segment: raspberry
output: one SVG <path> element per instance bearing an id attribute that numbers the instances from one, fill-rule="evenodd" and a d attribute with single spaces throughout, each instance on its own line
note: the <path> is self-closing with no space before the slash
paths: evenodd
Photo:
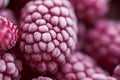
<path id="1" fill-rule="evenodd" d="M 9 1 L 10 0 L 0 0 L 0 9 L 3 9 L 4 8 L 8 5 Z"/>
<path id="2" fill-rule="evenodd" d="M 120 24 L 116 22 L 108 21 L 98 21 L 100 22 L 96 23 L 95 28 L 94 28 L 89 31 L 87 36 L 86 39 L 85 43 L 86 43 L 84 47 L 84 51 L 95 59 L 98 63 L 100 65 L 105 69 L 109 71 L 110 72 L 112 72 L 116 65 L 118 65 L 120 62 L 120 28 L 119 26 Z"/>
<path id="3" fill-rule="evenodd" d="M 65 0 L 46 0 L 42 1 L 38 0 L 36 1 L 30 1 L 23 9 L 21 15 L 22 13 L 21 21 L 20 26 L 21 24 L 20 30 L 21 28 L 21 37 L 20 46 L 21 50 L 24 54 L 25 58 L 27 62 L 32 68 L 35 71 L 37 71 L 44 74 L 57 72 L 56 71 L 59 65 L 64 64 L 66 61 L 66 59 L 75 48 L 76 44 L 76 39 L 77 41 L 76 34 L 77 29 L 76 25 L 76 21 L 77 22 L 74 14 L 73 9 L 69 1 Z"/>
<path id="4" fill-rule="evenodd" d="M 67 63 L 64 64 L 59 71 L 55 74 L 54 78 L 56 79 L 54 80 L 117 80 L 113 77 L 110 77 L 106 75 L 106 74 L 102 69 L 97 66 L 96 65 L 92 58 L 91 58 L 88 56 L 79 52 L 75 52 L 75 53 L 71 55 L 67 62 Z"/>
<path id="5" fill-rule="evenodd" d="M 118 80 L 120 80 L 120 65 L 117 65 L 117 66 L 114 71 L 113 76 Z"/>
<path id="6" fill-rule="evenodd" d="M 2 16 L 6 18 L 11 21 L 11 22 L 16 23 L 15 16 L 14 18 L 14 13 L 9 9 L 4 9 L 0 11 L 0 16 Z"/>
<path id="7" fill-rule="evenodd" d="M 45 77 L 40 76 L 40 77 L 32 79 L 33 80 L 53 80 L 51 78 Z"/>
<path id="8" fill-rule="evenodd" d="M 17 40 L 18 40 L 18 27 L 11 22 L 5 18 L 1 16 L 0 17 L 0 52 L 3 51 L 4 51 L 11 48 L 15 45 Z"/>
<path id="9" fill-rule="evenodd" d="M 89 22 L 94 21 L 98 19 L 104 15 L 105 15 L 105 14 L 108 10 L 108 6 L 109 0 L 70 0 L 74 7 L 77 15 L 79 19 L 85 21 L 85 22 Z"/>
<path id="10" fill-rule="evenodd" d="M 18 80 L 20 77 L 20 73 L 22 69 L 22 66 L 21 61 L 17 60 L 13 57 L 14 56 L 9 53 L 5 53 L 1 55 L 0 58 L 0 66 L 1 64 L 0 71 L 0 80 Z"/>

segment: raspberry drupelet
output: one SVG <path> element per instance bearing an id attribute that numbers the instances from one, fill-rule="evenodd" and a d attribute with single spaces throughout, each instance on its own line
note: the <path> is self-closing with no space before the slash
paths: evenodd
<path id="1" fill-rule="evenodd" d="M 13 47 L 16 43 L 18 39 L 18 26 L 13 24 L 12 22 L 1 16 L 0 17 L 0 52 L 7 50 Z"/>
<path id="2" fill-rule="evenodd" d="M 34 80 L 54 80 L 48 77 L 39 76 L 38 78 L 31 79 Z"/>
<path id="3" fill-rule="evenodd" d="M 102 66 L 102 67 L 110 72 L 112 72 L 116 65 L 120 64 L 120 23 L 118 22 L 109 21 L 105 20 L 103 20 L 98 22 L 97 22 L 94 28 L 91 29 L 86 36 L 85 44 L 84 47 L 84 51 L 91 56 L 97 61 L 100 66 Z"/>
<path id="4" fill-rule="evenodd" d="M 51 74 L 55 73 L 58 68 L 58 66 L 63 64 L 66 62 L 66 58 L 69 57 L 70 53 L 74 50 L 75 50 L 77 38 L 76 36 L 77 28 L 76 23 L 77 21 L 72 7 L 69 1 L 67 0 L 37 0 L 35 1 L 31 1 L 22 9 L 22 13 L 20 25 L 21 35 L 20 47 L 22 52 L 23 52 L 27 63 L 31 66 L 34 71 L 37 71 L 41 73 L 46 74 L 48 73 Z"/>
<path id="5" fill-rule="evenodd" d="M 107 4 L 109 4 L 109 0 L 70 0 L 73 5 L 76 12 L 77 17 L 78 15 L 79 20 L 81 20 L 87 22 L 93 22 L 102 17 L 107 13 L 109 5 Z"/>
<path id="6" fill-rule="evenodd" d="M 9 1 L 10 0 L 0 0 L 0 9 L 3 9 L 4 8 L 8 5 Z"/>
<path id="7" fill-rule="evenodd" d="M 101 68 L 97 66 L 92 58 L 80 52 L 73 52 L 75 53 L 71 55 L 70 58 L 69 57 L 67 63 L 64 64 L 58 72 L 54 75 L 53 79 L 58 80 L 117 80 L 113 77 L 108 76 L 106 72 L 104 72 Z"/>
<path id="8" fill-rule="evenodd" d="M 14 56 L 9 53 L 5 53 L 1 55 L 0 56 L 0 80 L 19 80 L 20 78 L 21 73 L 20 75 L 20 73 L 22 69 L 22 65 L 21 61 L 15 59 Z"/>

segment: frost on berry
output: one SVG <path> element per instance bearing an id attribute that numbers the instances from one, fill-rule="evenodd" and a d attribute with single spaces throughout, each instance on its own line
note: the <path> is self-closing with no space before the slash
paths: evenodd
<path id="1" fill-rule="evenodd" d="M 13 47 L 16 43 L 18 39 L 18 28 L 16 24 L 15 26 L 12 22 L 1 16 L 0 17 L 0 52 L 3 51 L 4 51 Z"/>
<path id="2" fill-rule="evenodd" d="M 98 21 L 100 22 L 96 23 L 95 28 L 91 29 L 88 33 L 87 37 L 86 38 L 84 49 L 84 51 L 94 58 L 95 58 L 95 59 L 102 67 L 110 72 L 112 72 L 116 65 L 118 65 L 120 62 L 120 29 L 119 25 L 120 25 L 118 22 L 108 21 Z"/>
<path id="3" fill-rule="evenodd" d="M 54 80 L 48 77 L 39 76 L 38 78 L 31 79 L 34 80 Z"/>
<path id="4" fill-rule="evenodd" d="M 10 0 L 0 0 L 0 9 L 3 9 L 4 8 L 8 5 L 9 1 Z"/>
<path id="5" fill-rule="evenodd" d="M 108 6 L 109 0 L 70 0 L 74 7 L 77 15 L 80 20 L 89 22 L 94 21 L 95 21 L 101 17 L 105 15 L 105 14 L 108 10 Z"/>
<path id="6" fill-rule="evenodd" d="M 14 56 L 9 53 L 5 53 L 1 55 L 0 58 L 0 80 L 16 80 L 20 78 L 20 73 L 22 69 L 22 66 L 21 61 L 17 60 L 13 57 Z"/>
<path id="7" fill-rule="evenodd" d="M 76 21 L 77 23 L 71 4 L 66 0 L 47 0 L 43 1 L 31 1 L 22 9 L 22 13 L 20 26 L 21 32 L 21 38 L 20 47 L 22 52 L 23 50 L 25 58 L 30 66 L 34 69 L 42 73 L 53 73 L 57 70 L 58 66 L 59 65 L 64 64 L 66 61 L 66 59 L 75 48 L 76 46 L 76 34 L 77 30 Z"/>
<path id="8" fill-rule="evenodd" d="M 58 72 L 54 75 L 54 79 L 57 80 L 117 80 L 113 77 L 107 76 L 107 73 L 102 70 L 101 68 L 96 65 L 92 58 L 90 58 L 90 57 L 79 52 L 75 52 L 75 53 L 71 55 L 67 62 L 68 63 L 66 63 L 63 65 L 62 66 Z"/>

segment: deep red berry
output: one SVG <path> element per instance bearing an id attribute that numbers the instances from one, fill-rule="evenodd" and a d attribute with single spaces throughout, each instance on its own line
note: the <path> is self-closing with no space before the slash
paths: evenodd
<path id="1" fill-rule="evenodd" d="M 110 72 L 112 72 L 116 65 L 118 65 L 120 62 L 120 26 L 119 28 L 120 24 L 119 23 L 110 21 L 98 21 L 100 22 L 96 23 L 95 28 L 91 29 L 86 36 L 87 36 L 86 39 L 86 41 L 84 47 L 84 51 L 94 58 L 95 58 L 95 59 L 102 67 Z"/>
<path id="2" fill-rule="evenodd" d="M 83 54 L 79 52 L 75 52 L 75 53 L 71 55 L 67 62 L 68 63 L 66 63 L 61 67 L 60 67 L 61 69 L 54 75 L 54 79 L 57 80 L 117 80 L 113 77 L 107 76 L 106 74 L 100 67 L 96 66 L 96 65 L 93 59 L 88 56 Z"/>
<path id="3" fill-rule="evenodd" d="M 0 80 L 18 80 L 19 79 L 21 74 L 20 73 L 22 69 L 22 66 L 21 61 L 15 59 L 14 56 L 9 53 L 5 53 L 1 55 L 0 58 Z"/>
<path id="4" fill-rule="evenodd" d="M 26 60 L 29 65 L 35 70 L 40 72 L 41 73 L 53 73 L 57 70 L 59 65 L 64 64 L 66 61 L 66 59 L 75 48 L 76 46 L 76 33 L 77 29 L 76 22 L 77 22 L 71 5 L 68 0 L 48 0 L 42 1 L 38 0 L 36 1 L 31 1 L 23 8 L 22 12 L 20 28 L 21 28 L 21 39 L 20 46 L 21 50 L 24 54 Z"/>
<path id="5" fill-rule="evenodd" d="M 9 49 L 13 47 L 16 43 L 18 39 L 18 28 L 16 24 L 15 26 L 12 22 L 1 16 L 0 17 L 0 51 L 4 51 Z"/>

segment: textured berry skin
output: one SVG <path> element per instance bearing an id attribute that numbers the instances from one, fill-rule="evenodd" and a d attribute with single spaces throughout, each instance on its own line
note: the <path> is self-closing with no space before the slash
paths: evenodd
<path id="1" fill-rule="evenodd" d="M 113 74 L 114 77 L 118 80 L 120 80 L 120 65 L 117 65 L 117 66 L 114 71 Z"/>
<path id="2" fill-rule="evenodd" d="M 0 52 L 3 51 L 4 51 L 11 48 L 15 45 L 17 40 L 18 40 L 18 27 L 12 23 L 12 22 L 1 16 L 0 17 Z"/>
<path id="3" fill-rule="evenodd" d="M 84 21 L 89 22 L 94 21 L 103 16 L 108 10 L 108 6 L 109 0 L 70 0 L 74 7 L 77 15 L 79 19 Z"/>
<path id="4" fill-rule="evenodd" d="M 102 20 L 104 21 L 98 21 L 100 22 L 96 23 L 95 28 L 94 28 L 89 31 L 87 36 L 86 39 L 85 43 L 86 43 L 84 47 L 84 51 L 94 58 L 95 58 L 95 59 L 98 63 L 100 65 L 105 69 L 109 71 L 110 72 L 112 72 L 116 65 L 118 65 L 120 62 L 120 28 L 119 26 L 120 24 L 116 22 L 108 21 Z"/>
<path id="5" fill-rule="evenodd" d="M 11 22 L 16 23 L 15 16 L 14 18 L 14 13 L 9 9 L 4 9 L 0 11 L 0 16 L 4 17 L 11 21 Z"/>
<path id="6" fill-rule="evenodd" d="M 75 52 L 75 53 L 71 55 L 67 62 L 68 63 L 65 63 L 57 73 L 56 73 L 54 78 L 56 79 L 54 80 L 116 80 L 115 78 L 107 76 L 105 72 L 100 68 L 97 66 L 96 65 L 92 58 L 89 57 L 89 56 L 82 54 L 79 52 Z"/>
<path id="7" fill-rule="evenodd" d="M 43 74 L 49 73 L 53 73 L 57 70 L 58 66 L 65 63 L 66 61 L 66 59 L 75 48 L 76 46 L 76 40 L 77 42 L 76 34 L 77 30 L 76 23 L 77 22 L 71 5 L 68 0 L 46 0 L 44 1 L 32 1 L 27 4 L 23 9 L 22 12 L 21 24 L 20 30 L 21 28 L 21 39 L 20 46 L 21 50 L 24 54 L 26 60 L 29 65 L 35 70 L 41 73 L 45 73 Z"/>
<path id="8" fill-rule="evenodd" d="M 34 80 L 54 80 L 48 77 L 39 76 L 38 78 L 31 79 Z"/>
<path id="9" fill-rule="evenodd" d="M 4 8 L 8 5 L 9 1 L 10 0 L 0 0 L 0 9 L 3 9 Z"/>
<path id="10" fill-rule="evenodd" d="M 14 56 L 9 53 L 5 53 L 1 55 L 0 58 L 0 80 L 18 80 L 20 77 L 20 73 L 22 69 L 22 66 L 21 61 L 17 60 L 13 57 Z"/>

